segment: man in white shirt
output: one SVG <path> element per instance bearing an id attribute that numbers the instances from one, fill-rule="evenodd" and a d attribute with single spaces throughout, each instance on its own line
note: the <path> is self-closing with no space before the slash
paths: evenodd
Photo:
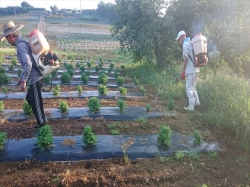
<path id="1" fill-rule="evenodd" d="M 188 55 L 190 55 L 193 59 L 193 54 L 192 50 L 193 48 L 191 42 L 190 44 L 190 40 L 189 36 L 187 39 L 185 31 L 180 31 L 178 34 L 177 38 L 175 39 L 183 48 L 183 56 L 184 60 L 182 74 L 181 72 L 181 77 L 182 79 L 186 79 L 186 91 L 189 102 L 189 106 L 188 107 L 184 107 L 185 110 L 194 110 L 194 106 L 195 107 L 200 105 L 200 103 L 197 91 L 196 90 L 196 85 L 198 77 L 199 69 L 199 67 L 195 67 L 194 64 Z"/>

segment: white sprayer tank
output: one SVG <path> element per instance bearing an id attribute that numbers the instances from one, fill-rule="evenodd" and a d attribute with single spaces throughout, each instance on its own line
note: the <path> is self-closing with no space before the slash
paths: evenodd
<path id="1" fill-rule="evenodd" d="M 30 33 L 29 38 L 29 44 L 31 48 L 33 54 L 40 54 L 44 52 L 48 52 L 50 48 L 49 44 L 43 34 L 37 29 L 35 30 L 34 30 Z"/>
<path id="2" fill-rule="evenodd" d="M 207 41 L 206 37 L 205 37 L 200 33 L 198 34 L 196 34 L 194 38 L 191 41 L 191 42 L 193 45 L 195 55 L 203 54 L 207 54 Z"/>

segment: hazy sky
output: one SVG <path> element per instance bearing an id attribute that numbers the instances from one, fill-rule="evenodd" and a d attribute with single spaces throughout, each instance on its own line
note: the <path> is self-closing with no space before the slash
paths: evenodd
<path id="1" fill-rule="evenodd" d="M 36 8 L 41 8 L 39 7 L 45 8 L 48 10 L 50 10 L 50 6 L 54 6 L 55 5 L 60 9 L 64 8 L 71 9 L 80 9 L 80 4 L 82 9 L 96 9 L 97 7 L 97 6 L 101 0 L 0 0 L 0 7 L 13 6 L 21 6 L 21 3 L 24 1 L 28 2 L 28 3 Z M 115 4 L 115 0 L 102 0 L 102 2 L 106 3 L 110 2 L 114 4 Z"/>

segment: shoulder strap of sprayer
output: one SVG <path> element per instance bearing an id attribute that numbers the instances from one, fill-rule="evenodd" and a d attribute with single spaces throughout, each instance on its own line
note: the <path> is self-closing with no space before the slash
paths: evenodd
<path id="1" fill-rule="evenodd" d="M 32 54 L 31 49 L 28 43 L 29 42 L 23 41 L 19 41 L 17 44 L 21 42 L 23 42 L 27 44 L 29 49 L 29 50 L 28 54 L 32 62 L 32 67 L 34 67 L 36 69 L 43 75 L 40 69 L 35 61 L 35 60 Z M 52 82 L 53 76 L 51 79 L 50 88 L 47 90 L 43 90 L 42 88 L 42 91 L 46 92 L 50 92 L 50 91 L 52 87 Z M 17 50 L 17 52 L 20 57 L 20 54 L 18 52 Z"/>
<path id="2" fill-rule="evenodd" d="M 194 55 L 194 50 L 192 46 L 192 44 L 193 43 L 189 42 L 190 43 L 192 48 L 192 51 L 193 59 L 189 53 L 188 56 L 193 63 L 196 68 L 196 64 L 194 58 L 193 60 L 195 53 Z"/>

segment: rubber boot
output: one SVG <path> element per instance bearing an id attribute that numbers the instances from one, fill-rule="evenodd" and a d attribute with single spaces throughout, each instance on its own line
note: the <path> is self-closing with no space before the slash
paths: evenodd
<path id="1" fill-rule="evenodd" d="M 195 90 L 193 93 L 193 95 L 195 99 L 195 107 L 200 106 L 200 103 L 197 91 Z"/>
<path id="2" fill-rule="evenodd" d="M 195 98 L 189 98 L 189 106 L 188 107 L 184 107 L 185 110 L 188 110 L 193 111 L 194 110 L 195 102 Z"/>

